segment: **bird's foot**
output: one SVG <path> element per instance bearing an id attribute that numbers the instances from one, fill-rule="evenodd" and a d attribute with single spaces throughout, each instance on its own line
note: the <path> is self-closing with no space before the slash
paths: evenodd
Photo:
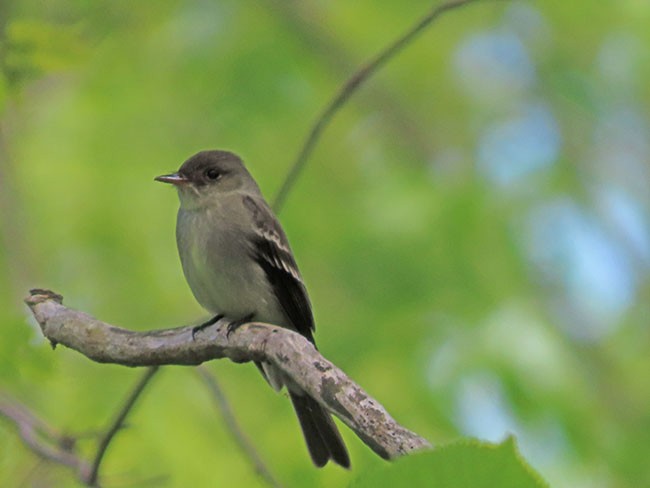
<path id="1" fill-rule="evenodd" d="M 235 321 L 229 323 L 227 327 L 227 335 L 228 339 L 231 334 L 244 324 L 250 322 L 254 316 L 255 314 L 256 313 L 251 313 Z"/>
<path id="2" fill-rule="evenodd" d="M 200 331 L 214 324 L 224 317 L 224 315 L 222 314 L 218 314 L 213 317 L 207 321 L 199 325 L 192 328 L 192 334 L 191 332 L 192 340 L 196 339 L 195 338 L 195 336 L 196 332 Z"/>

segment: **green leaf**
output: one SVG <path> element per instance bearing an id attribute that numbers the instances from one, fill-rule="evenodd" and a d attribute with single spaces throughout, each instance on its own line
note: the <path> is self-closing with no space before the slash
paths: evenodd
<path id="1" fill-rule="evenodd" d="M 445 488 L 509 488 L 541 488 L 549 485 L 531 468 L 521 456 L 512 436 L 500 444 L 494 444 L 473 440 L 463 440 L 425 452 L 404 457 L 378 470 L 363 474 L 350 486 L 357 488 L 408 486 L 427 486 Z"/>

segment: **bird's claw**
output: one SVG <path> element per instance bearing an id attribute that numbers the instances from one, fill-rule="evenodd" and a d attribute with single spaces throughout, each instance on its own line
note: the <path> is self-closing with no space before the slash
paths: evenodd
<path id="1" fill-rule="evenodd" d="M 231 334 L 237 330 L 240 327 L 246 323 L 250 322 L 254 315 L 254 313 L 251 313 L 242 318 L 235 321 L 230 322 L 227 327 L 226 337 L 229 338 Z"/>
<path id="2" fill-rule="evenodd" d="M 214 324 L 224 317 L 224 315 L 222 314 L 218 314 L 213 317 L 207 321 L 199 325 L 192 328 L 191 336 L 193 341 L 195 340 L 195 336 L 196 332 L 198 332 Z"/>

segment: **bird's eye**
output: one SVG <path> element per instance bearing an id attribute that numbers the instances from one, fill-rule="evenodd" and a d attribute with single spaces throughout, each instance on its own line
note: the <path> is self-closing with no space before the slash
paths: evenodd
<path id="1" fill-rule="evenodd" d="M 218 180 L 221 176 L 221 174 L 217 169 L 213 168 L 208 168 L 205 172 L 205 176 L 209 179 L 214 181 Z"/>

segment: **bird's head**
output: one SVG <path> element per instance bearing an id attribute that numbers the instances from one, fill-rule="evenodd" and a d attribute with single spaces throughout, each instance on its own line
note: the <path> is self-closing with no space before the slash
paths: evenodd
<path id="1" fill-rule="evenodd" d="M 238 156 L 231 152 L 218 150 L 200 151 L 185 162 L 176 173 L 158 176 L 154 180 L 172 184 L 177 188 L 182 207 L 187 209 L 200 207 L 212 204 L 218 204 L 219 197 L 235 191 L 242 191 L 246 193 L 254 193 L 259 192 L 258 187 Z"/>

